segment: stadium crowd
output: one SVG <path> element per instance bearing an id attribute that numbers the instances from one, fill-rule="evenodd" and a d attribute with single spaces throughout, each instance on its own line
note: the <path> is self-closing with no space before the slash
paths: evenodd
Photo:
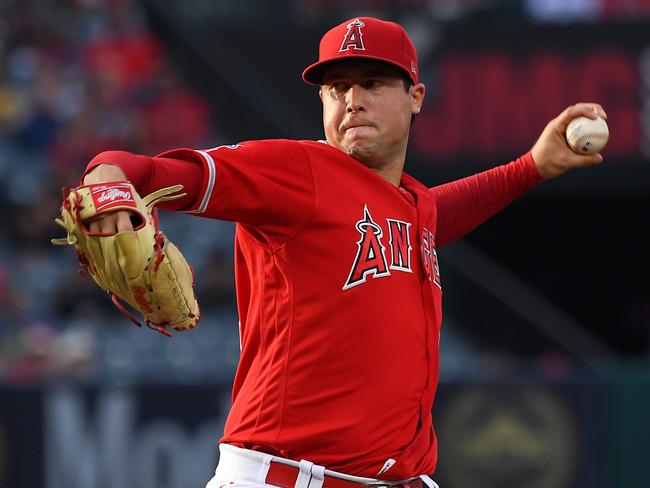
<path id="1" fill-rule="evenodd" d="M 0 6 L 0 105 L 0 210 L 3 215 L 0 236 L 0 377 L 12 383 L 59 377 L 90 378 L 113 369 L 143 353 L 128 338 L 131 333 L 142 333 L 114 309 L 109 298 L 100 294 L 89 276 L 79 277 L 72 249 L 53 248 L 48 239 L 63 232 L 52 221 L 61 199 L 61 187 L 75 185 L 87 161 L 98 152 L 112 147 L 150 155 L 176 146 L 205 147 L 220 139 L 208 102 L 185 82 L 179 72 L 172 66 L 160 41 L 149 31 L 136 4 L 128 0 L 62 2 L 41 1 L 5 2 Z M 195 267 L 212 270 L 197 283 L 205 316 L 201 335 L 188 335 L 171 342 L 170 362 L 190 361 L 199 342 L 207 346 L 211 340 L 222 341 L 219 319 L 231 326 L 236 324 L 230 259 L 231 245 L 227 224 L 214 222 L 212 235 L 190 231 L 195 219 L 181 219 L 163 214 L 164 230 L 185 250 Z M 158 337 L 138 341 L 139 347 L 157 347 Z M 183 237 L 190 233 L 204 237 L 185 243 Z M 178 347 L 190 351 L 185 356 L 177 352 Z"/>

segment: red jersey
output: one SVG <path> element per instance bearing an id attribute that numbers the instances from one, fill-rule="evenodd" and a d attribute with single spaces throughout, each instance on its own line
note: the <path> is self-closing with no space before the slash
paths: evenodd
<path id="1" fill-rule="evenodd" d="M 107 162 L 121 167 L 142 195 L 177 182 L 185 185 L 188 197 L 164 204 L 169 208 L 237 222 L 235 249 L 236 284 L 242 349 L 234 384 L 232 406 L 221 441 L 297 460 L 305 459 L 334 470 L 358 476 L 402 479 L 435 471 L 438 449 L 430 415 L 438 380 L 441 315 L 441 284 L 436 249 L 470 230 L 542 180 L 529 154 L 513 162 L 458 181 L 429 189 L 404 173 L 398 188 L 341 151 L 322 142 L 276 140 L 248 142 L 201 151 L 177 149 L 153 158 L 112 151 L 98 155 L 88 167 Z"/>

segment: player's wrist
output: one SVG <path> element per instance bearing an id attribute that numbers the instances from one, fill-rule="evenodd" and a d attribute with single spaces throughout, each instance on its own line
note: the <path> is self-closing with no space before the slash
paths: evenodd
<path id="1" fill-rule="evenodd" d="M 108 164 L 99 164 L 88 171 L 83 178 L 83 184 L 87 185 L 121 181 L 126 181 L 127 177 L 119 166 Z"/>

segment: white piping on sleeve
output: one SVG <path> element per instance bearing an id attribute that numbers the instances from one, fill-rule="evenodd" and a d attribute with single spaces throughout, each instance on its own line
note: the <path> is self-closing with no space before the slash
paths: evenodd
<path id="1" fill-rule="evenodd" d="M 206 151 L 200 150 L 194 150 L 198 153 L 205 159 L 208 171 L 208 180 L 204 195 L 202 200 L 198 208 L 186 213 L 204 213 L 207 208 L 209 202 L 214 188 L 216 177 L 216 167 L 213 159 Z"/>

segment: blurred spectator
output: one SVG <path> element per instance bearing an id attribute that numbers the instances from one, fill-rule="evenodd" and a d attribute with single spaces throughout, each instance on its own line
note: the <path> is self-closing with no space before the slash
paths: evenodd
<path id="1" fill-rule="evenodd" d="M 526 12 L 531 18 L 542 21 L 548 21 L 560 23 L 580 22 L 613 19 L 622 19 L 637 20 L 641 18 L 647 18 L 650 13 L 650 0 L 629 0 L 625 1 L 615 0 L 524 0 Z"/>
<path id="2" fill-rule="evenodd" d="M 151 88 L 153 95 L 143 108 L 143 119 L 145 130 L 145 143 L 148 153 L 159 153 L 171 147 L 205 147 L 213 145 L 209 139 L 211 123 L 210 107 L 205 100 L 186 88 L 181 81 L 178 74 L 169 66 L 165 66 L 158 74 Z"/>
<path id="3" fill-rule="evenodd" d="M 534 19 L 545 21 L 549 21 L 567 23 L 569 22 L 594 20 L 598 18 L 602 8 L 601 4 L 603 0 L 525 0 L 525 5 L 528 15 Z"/>
<path id="4" fill-rule="evenodd" d="M 0 259 L 0 338 L 8 332 L 9 328 L 18 324 L 21 322 L 20 314 L 16 298 L 15 297 L 5 264 Z"/>
<path id="5" fill-rule="evenodd" d="M 215 249 L 209 256 L 208 260 L 204 268 L 210 271 L 202 275 L 201 281 L 198 284 L 203 304 L 203 310 L 207 312 L 218 312 L 233 306 L 235 302 L 234 287 L 234 274 L 231 254 L 219 249 Z"/>

